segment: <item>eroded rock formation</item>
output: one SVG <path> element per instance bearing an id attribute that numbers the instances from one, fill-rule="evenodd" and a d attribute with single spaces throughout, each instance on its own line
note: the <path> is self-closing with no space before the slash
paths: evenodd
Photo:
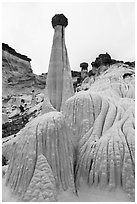
<path id="1" fill-rule="evenodd" d="M 120 187 L 132 197 L 134 197 L 135 183 L 134 184 L 135 174 L 135 136 L 134 105 L 135 107 L 134 98 L 135 94 L 134 85 L 134 71 L 126 68 L 120 69 L 116 66 L 109 69 L 105 72 L 93 83 L 88 91 L 81 91 L 66 101 L 66 107 L 64 111 L 67 123 L 72 133 L 72 140 L 77 154 L 75 155 L 76 165 L 76 185 L 79 189 L 81 178 L 85 180 L 89 186 L 109 187 L 110 189 L 114 189 Z M 125 73 L 131 73 L 130 77 L 126 82 L 124 77 Z"/>
<path id="2" fill-rule="evenodd" d="M 104 189 L 108 189 L 112 191 L 119 188 L 128 194 L 131 200 L 134 201 L 135 191 L 135 120 L 135 112 L 134 108 L 135 100 L 134 86 L 135 73 L 133 68 L 113 65 L 97 77 L 94 83 L 89 81 L 90 88 L 86 91 L 81 91 L 74 95 L 72 87 L 70 71 L 64 40 L 64 28 L 68 23 L 65 17 L 57 15 L 53 24 L 55 31 L 48 74 L 48 87 L 45 92 L 45 100 L 42 115 L 37 117 L 31 121 L 14 137 L 3 143 L 3 156 L 10 161 L 6 175 L 6 185 L 9 186 L 13 194 L 17 196 L 19 201 L 58 201 L 58 192 L 67 191 L 74 193 L 79 193 L 79 189 L 82 184 L 81 180 L 84 180 L 87 186 L 92 187 L 92 186 Z"/>
<path id="3" fill-rule="evenodd" d="M 120 66 L 122 65 L 126 67 L 131 66 L 129 67 L 134 68 L 135 66 L 135 62 L 126 62 L 118 60 L 112 59 L 110 55 L 107 53 L 103 54 L 99 54 L 99 56 L 91 63 L 92 67 L 92 73 L 97 75 L 101 75 L 99 74 L 107 70 L 110 66 L 111 65 L 116 65 L 116 64 Z"/>
<path id="4" fill-rule="evenodd" d="M 10 186 L 14 195 L 18 195 L 19 199 L 24 200 L 28 199 L 30 202 L 32 198 L 31 191 L 35 195 L 35 189 L 33 191 L 35 180 L 38 182 L 41 182 L 41 187 L 39 190 L 42 194 L 42 187 L 46 192 L 50 188 L 48 184 L 46 189 L 45 186 L 47 174 L 43 172 L 43 178 L 42 180 L 41 177 L 37 177 L 38 171 L 39 170 L 39 174 L 42 174 L 40 170 L 45 171 L 46 165 L 49 166 L 48 168 L 51 168 L 49 177 L 56 181 L 52 185 L 52 190 L 66 190 L 70 189 L 71 191 L 75 192 L 74 181 L 73 156 L 73 150 L 71 140 L 69 136 L 69 130 L 67 127 L 64 116 L 58 112 L 51 112 L 38 117 L 28 124 L 27 125 L 14 140 L 14 142 L 8 146 L 8 151 L 4 150 L 7 148 L 7 144 L 3 146 L 3 152 L 8 152 L 7 158 L 8 157 L 10 158 L 10 162 L 9 167 L 7 173 L 7 177 L 6 184 Z M 38 164 L 41 157 L 43 158 L 42 167 Z M 44 201 L 51 195 L 47 193 L 47 197 L 45 197 Z M 39 196 L 37 200 L 35 197 L 35 201 L 39 201 Z M 52 200 L 48 199 L 48 201 L 53 201 L 53 195 Z M 54 195 L 54 191 L 50 192 Z M 46 161 L 47 158 L 47 162 L 45 164 L 44 160 Z M 28 195 L 28 193 L 30 197 L 30 201 Z"/>

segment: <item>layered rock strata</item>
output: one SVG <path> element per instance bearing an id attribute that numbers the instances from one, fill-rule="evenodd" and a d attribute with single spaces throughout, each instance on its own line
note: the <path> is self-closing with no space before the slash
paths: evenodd
<path id="1" fill-rule="evenodd" d="M 33 71 L 31 67 L 31 59 L 24 55 L 22 55 L 18 53 L 12 48 L 10 47 L 6 44 L 2 43 L 2 96 L 6 98 L 7 98 L 8 94 L 10 97 L 12 94 L 16 94 L 27 93 L 32 91 L 32 87 L 36 89 L 40 90 L 45 88 L 46 80 L 46 74 L 39 75 L 39 76 L 33 73 Z"/>

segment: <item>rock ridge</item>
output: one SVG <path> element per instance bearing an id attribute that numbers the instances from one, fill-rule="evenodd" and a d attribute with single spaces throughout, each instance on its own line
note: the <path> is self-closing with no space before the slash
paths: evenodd
<path id="1" fill-rule="evenodd" d="M 29 62 L 32 60 L 25 55 L 23 55 L 21 54 L 16 52 L 15 49 L 11 48 L 8 44 L 2 43 L 2 50 L 5 51 L 9 52 L 11 54 L 20 58 Z"/>

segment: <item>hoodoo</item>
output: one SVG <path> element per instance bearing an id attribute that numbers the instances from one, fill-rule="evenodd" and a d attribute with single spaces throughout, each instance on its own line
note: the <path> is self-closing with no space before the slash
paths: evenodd
<path id="1" fill-rule="evenodd" d="M 66 47 L 65 42 L 65 28 L 68 24 L 68 19 L 62 14 L 56 14 L 52 19 L 52 25 L 54 29 L 54 33 L 53 42 L 50 59 L 49 65 L 48 72 L 47 86 L 45 91 L 45 95 L 47 98 L 47 95 L 52 106 L 58 111 L 62 110 L 62 104 L 70 97 L 74 94 L 73 85 L 71 74 L 70 66 Z M 43 113 L 47 112 L 46 111 L 44 107 L 46 106 L 45 105 L 44 103 L 43 109 Z M 47 103 L 47 101 L 45 98 L 45 103 Z"/>

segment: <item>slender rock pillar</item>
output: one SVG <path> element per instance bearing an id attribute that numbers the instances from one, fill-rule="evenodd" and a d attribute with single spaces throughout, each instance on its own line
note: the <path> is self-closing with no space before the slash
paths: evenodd
<path id="1" fill-rule="evenodd" d="M 49 96 L 48 97 L 51 104 L 57 111 L 61 111 L 63 107 L 64 102 L 70 97 L 74 94 L 73 84 L 71 74 L 67 51 L 65 43 L 65 28 L 68 24 L 68 21 L 66 17 L 62 14 L 56 14 L 52 19 L 52 25 L 55 31 L 54 32 L 53 42 L 50 59 L 49 65 L 48 72 L 47 84 L 45 92 L 45 97 Z M 45 106 L 44 104 L 43 109 L 43 113 L 46 112 L 44 108 Z M 45 99 L 45 103 L 47 103 L 47 99 Z"/>

